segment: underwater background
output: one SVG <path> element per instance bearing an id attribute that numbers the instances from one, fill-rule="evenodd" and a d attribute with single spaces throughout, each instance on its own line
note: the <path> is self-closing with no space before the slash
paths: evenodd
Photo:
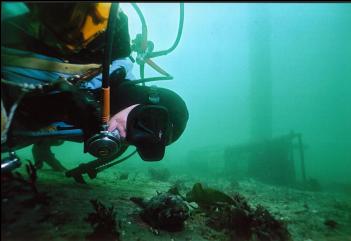
<path id="1" fill-rule="evenodd" d="M 205 158 L 211 150 L 220 152 L 230 145 L 246 142 L 263 134 L 261 138 L 279 136 L 293 131 L 302 133 L 304 142 L 309 146 L 305 152 L 307 175 L 325 182 L 345 182 L 350 184 L 351 138 L 351 32 L 349 28 L 351 21 L 351 5 L 347 3 L 215 3 L 186 3 L 183 34 L 179 46 L 169 55 L 156 59 L 157 63 L 174 76 L 174 80 L 154 84 L 172 89 L 182 96 L 187 104 L 190 116 L 186 131 L 178 141 L 167 148 L 165 157 L 160 164 L 171 167 L 197 171 L 187 158 L 187 153 L 192 150 L 200 149 L 204 150 L 197 158 Z M 177 33 L 179 13 L 178 4 L 162 3 L 141 3 L 140 6 L 147 21 L 149 32 L 149 39 L 155 43 L 155 49 L 166 49 L 173 43 Z M 80 160 L 89 160 L 89 154 L 82 155 L 81 144 L 67 143 L 63 146 L 53 147 L 60 160 L 69 167 L 78 164 Z M 141 25 L 135 11 L 127 4 L 122 2 L 121 7 L 129 17 L 129 26 L 131 39 L 141 31 Z M 139 168 L 145 168 L 159 163 L 145 163 L 137 156 L 120 165 L 134 165 Z M 214 166 L 221 162 L 222 156 L 218 155 L 210 164 Z M 154 71 L 146 68 L 146 76 L 156 76 Z M 139 73 L 136 63 L 133 69 L 136 77 Z M 263 130 L 253 130 L 254 126 Z"/>
<path id="2" fill-rule="evenodd" d="M 116 173 L 126 172 L 130 175 L 137 173 L 147 173 L 149 169 L 158 167 L 167 169 L 171 176 L 193 178 L 192 180 L 205 183 L 223 182 L 235 178 L 240 184 L 254 177 L 248 175 L 245 163 L 236 163 L 237 169 L 230 170 L 226 168 L 225 152 L 232 147 L 242 144 L 262 141 L 292 133 L 300 133 L 303 141 L 306 178 L 312 180 L 320 186 L 319 193 L 342 193 L 351 198 L 351 28 L 351 4 L 345 3 L 185 3 L 184 28 L 180 42 L 176 49 L 168 55 L 154 60 L 173 76 L 174 80 L 154 83 L 158 86 L 165 87 L 173 90 L 183 97 L 188 107 L 190 117 L 184 134 L 178 141 L 167 148 L 164 159 L 159 162 L 145 162 L 137 155 L 118 165 L 98 174 L 96 179 L 89 180 L 89 185 L 116 177 Z M 148 25 L 148 38 L 154 42 L 156 51 L 170 47 L 177 34 L 179 14 L 179 7 L 177 3 L 139 3 Z M 62 145 L 51 148 L 56 156 L 66 168 L 73 168 L 82 163 L 94 159 L 88 154 L 83 154 L 83 144 L 66 142 Z M 129 18 L 129 28 L 131 39 L 141 32 L 140 20 L 128 2 L 120 5 Z M 20 3 L 9 3 L 2 3 L 2 14 L 6 8 L 15 14 L 26 10 Z M 301 163 L 297 155 L 293 167 L 297 182 L 302 182 Z M 16 152 L 23 159 L 33 159 L 30 147 Z M 323 240 L 323 236 L 313 239 L 306 235 L 299 234 L 294 240 Z M 351 240 L 350 234 L 338 239 L 331 234 L 325 240 Z M 145 77 L 158 75 L 152 69 L 146 68 Z M 351 223 L 350 209 L 348 209 L 344 228 Z M 278 181 L 266 185 L 287 188 Z M 135 76 L 139 77 L 139 69 L 135 63 L 134 70 Z M 266 183 L 257 181 L 257 191 Z M 268 166 L 273 173 L 276 166 Z M 133 183 L 129 182 L 129 188 L 133 190 Z M 72 188 L 76 184 L 71 180 Z M 129 153 L 135 148 L 130 147 Z"/>

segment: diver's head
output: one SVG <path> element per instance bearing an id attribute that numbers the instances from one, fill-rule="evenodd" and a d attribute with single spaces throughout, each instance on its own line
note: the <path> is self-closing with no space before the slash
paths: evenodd
<path id="1" fill-rule="evenodd" d="M 112 100 L 114 102 L 111 106 L 112 113 L 119 112 L 130 106 L 134 106 L 128 114 L 126 126 L 126 139 L 129 144 L 135 145 L 142 159 L 148 161 L 157 161 L 162 159 L 164 155 L 166 146 L 178 140 L 181 135 L 184 131 L 188 120 L 188 111 L 185 103 L 179 95 L 172 91 L 164 88 L 157 88 L 156 92 L 150 87 L 144 86 L 127 85 L 119 87 L 114 94 L 117 98 Z"/>
<path id="2" fill-rule="evenodd" d="M 62 45 L 60 49 L 64 47 L 68 50 L 73 50 L 80 49 L 88 43 L 92 39 L 85 37 L 92 33 L 100 31 L 99 26 L 103 26 L 107 22 L 108 16 L 105 12 L 109 7 L 109 3 L 80 2 L 27 2 L 26 5 L 30 11 L 31 17 L 41 22 L 45 26 L 44 30 L 47 29 L 60 39 Z M 91 26 L 89 24 L 89 32 L 84 32 L 84 26 L 86 25 L 88 16 L 92 23 Z M 55 43 L 59 44 L 55 40 L 54 43 L 49 42 L 51 46 Z M 100 12 L 98 5 L 102 7 Z M 53 41 L 51 37 L 49 41 Z M 40 40 L 45 41 L 45 38 Z"/>

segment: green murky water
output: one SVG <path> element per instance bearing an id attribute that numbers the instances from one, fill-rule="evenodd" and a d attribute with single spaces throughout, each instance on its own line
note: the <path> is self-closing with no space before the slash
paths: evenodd
<path id="1" fill-rule="evenodd" d="M 156 83 L 156 85 L 172 89 L 182 96 L 187 104 L 190 116 L 186 131 L 178 141 L 167 148 L 165 158 L 157 163 L 146 163 L 136 155 L 123 163 L 101 173 L 94 180 L 89 180 L 89 194 L 83 195 L 85 189 L 62 175 L 50 173 L 48 165 L 38 172 L 44 191 L 54 187 L 56 200 L 61 200 L 60 183 L 70 194 L 62 198 L 62 202 L 73 203 L 80 209 L 80 198 L 87 201 L 82 214 L 80 219 L 69 219 L 62 224 L 53 224 L 45 232 L 43 224 L 37 224 L 38 234 L 53 240 L 83 240 L 84 234 L 81 230 L 77 237 L 72 236 L 75 225 L 79 225 L 89 206 L 88 200 L 96 195 L 107 203 L 119 204 L 132 210 L 133 205 L 117 199 L 123 197 L 127 199 L 133 195 L 151 197 L 156 189 L 163 191 L 180 179 L 185 185 L 185 190 L 190 190 L 192 184 L 198 181 L 227 192 L 240 191 L 253 204 L 262 204 L 287 223 L 294 240 L 351 240 L 351 234 L 347 227 L 351 225 L 351 166 L 351 43 L 351 3 L 320 3 L 316 4 L 300 3 L 269 4 L 247 3 L 185 3 L 185 16 L 183 33 L 179 46 L 169 55 L 154 60 L 174 76 L 174 80 Z M 139 3 L 149 27 L 149 38 L 155 43 L 155 49 L 167 49 L 173 42 L 177 32 L 179 11 L 177 4 Z M 134 223 L 129 215 L 132 211 L 122 212 L 125 233 L 124 240 L 222 240 L 222 236 L 201 235 L 200 228 L 189 221 L 184 234 L 170 234 L 164 232 L 160 236 L 150 235 L 148 228 L 130 228 Z M 93 160 L 89 154 L 83 154 L 83 144 L 66 142 L 60 146 L 56 146 L 51 149 L 66 168 L 73 168 L 81 163 Z M 140 20 L 129 4 L 123 2 L 122 8 L 129 17 L 129 26 L 131 38 L 141 31 Z M 2 3 L 2 19 L 6 16 L 26 11 L 20 3 Z M 164 181 L 151 179 L 148 169 L 160 167 L 170 170 L 170 178 Z M 291 140 L 290 151 L 284 152 L 277 139 L 291 133 L 301 134 L 302 149 L 296 136 Z M 33 159 L 29 147 L 17 152 L 22 159 Z M 331 231 L 323 222 L 328 219 L 335 220 L 339 225 Z M 5 240 L 12 240 L 14 227 L 12 222 L 8 227 L 10 234 L 1 237 Z M 129 173 L 128 181 L 118 181 L 118 175 L 123 172 Z M 154 76 L 155 72 L 151 69 L 146 69 L 145 76 Z M 304 164 L 301 168 L 301 149 L 304 156 Z M 133 70 L 138 77 L 139 70 L 136 64 Z M 138 232 L 148 233 L 143 237 L 138 236 Z M 71 212 L 62 207 L 61 212 Z M 26 221 L 30 223 L 30 216 L 26 216 Z M 142 182 L 150 184 L 143 188 Z M 234 180 L 237 185 L 231 186 Z"/>

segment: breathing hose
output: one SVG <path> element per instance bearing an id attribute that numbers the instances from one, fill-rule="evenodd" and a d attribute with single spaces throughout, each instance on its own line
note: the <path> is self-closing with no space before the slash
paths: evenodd
<path id="1" fill-rule="evenodd" d="M 105 38 L 106 38 L 104 53 L 103 65 L 102 78 L 102 105 L 103 103 L 102 110 L 102 124 L 106 125 L 110 117 L 110 81 L 109 74 L 111 61 L 111 57 L 113 38 L 114 33 L 116 24 L 118 9 L 119 7 L 119 3 L 111 3 L 111 9 L 110 7 L 108 22 L 106 34 Z"/>
<path id="2" fill-rule="evenodd" d="M 152 77 L 148 78 L 145 78 L 137 80 L 123 82 L 121 85 L 134 85 L 144 83 L 157 81 L 161 81 L 170 80 L 174 78 L 172 77 Z"/>
<path id="3" fill-rule="evenodd" d="M 134 8 L 138 15 L 141 21 L 142 26 L 142 30 L 141 37 L 142 35 L 141 46 L 141 51 L 145 51 L 147 47 L 147 38 L 148 32 L 146 22 L 144 16 L 141 11 L 139 7 L 138 7 L 136 3 L 131 3 L 132 7 Z M 140 75 L 141 79 L 144 79 L 145 67 L 145 63 L 143 62 L 141 63 L 140 64 Z"/>
<path id="4" fill-rule="evenodd" d="M 134 51 L 138 52 L 138 54 L 142 53 L 142 61 L 138 62 L 140 66 L 140 80 L 133 81 L 135 85 L 141 83 L 145 86 L 145 82 L 163 80 L 170 80 L 174 78 L 159 66 L 150 59 L 156 57 L 157 57 L 169 54 L 171 52 L 178 46 L 182 34 L 184 19 L 184 3 L 180 3 L 180 13 L 178 29 L 176 40 L 170 48 L 162 51 L 152 52 L 153 48 L 153 43 L 147 40 L 148 31 L 145 19 L 140 9 L 136 3 L 131 3 L 132 7 L 134 8 L 138 15 L 141 21 L 142 26 L 141 41 L 140 45 Z M 166 77 L 161 77 L 149 78 L 148 80 L 144 79 L 145 67 L 145 63 L 146 63 L 155 70 L 159 73 Z M 147 49 L 149 44 L 152 46 Z"/>
<path id="5" fill-rule="evenodd" d="M 136 3 L 131 3 L 132 7 L 134 8 L 138 15 L 141 21 L 142 27 L 142 34 L 141 32 L 142 40 L 142 44 L 141 46 L 142 50 L 145 50 L 147 46 L 147 38 L 148 32 L 146 22 L 143 14 L 140 9 Z"/>
<path id="6" fill-rule="evenodd" d="M 100 166 L 95 170 L 98 172 L 100 172 L 117 164 L 119 164 L 130 158 L 132 156 L 137 153 L 137 150 L 134 150 L 133 152 L 122 158 L 113 162 L 111 162 L 107 164 Z"/>
<path id="7" fill-rule="evenodd" d="M 182 33 L 184 20 L 184 3 L 180 3 L 180 13 L 178 29 L 177 36 L 175 41 L 171 47 L 169 49 L 161 51 L 153 52 L 148 55 L 149 58 L 152 58 L 160 56 L 166 55 L 173 51 L 177 46 L 179 44 Z"/>
<path id="8" fill-rule="evenodd" d="M 105 38 L 104 55 L 102 67 L 102 95 L 101 126 L 101 130 L 97 133 L 86 140 L 84 148 L 85 152 L 88 152 L 94 156 L 103 159 L 107 159 L 119 151 L 121 147 L 120 135 L 118 130 L 108 131 L 108 122 L 110 118 L 110 78 L 109 74 L 110 70 L 111 58 L 112 46 L 119 5 L 118 3 L 111 3 L 109 14 L 108 21 Z"/>

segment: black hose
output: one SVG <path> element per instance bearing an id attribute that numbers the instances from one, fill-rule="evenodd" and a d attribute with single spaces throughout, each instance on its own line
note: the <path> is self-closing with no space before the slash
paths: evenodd
<path id="1" fill-rule="evenodd" d="M 132 7 L 134 8 L 138 15 L 141 21 L 142 27 L 142 41 L 145 45 L 146 44 L 148 32 L 147 25 L 143 14 L 139 7 L 138 7 L 136 3 L 131 3 Z"/>
<path id="2" fill-rule="evenodd" d="M 179 43 L 182 34 L 184 19 L 184 3 L 180 3 L 180 15 L 179 20 L 178 31 L 176 39 L 172 46 L 169 49 L 161 51 L 154 52 L 149 54 L 148 57 L 151 58 L 152 58 L 165 55 L 170 53 L 171 52 L 176 48 Z"/>
<path id="3" fill-rule="evenodd" d="M 102 166 L 100 166 L 97 168 L 96 169 L 97 172 L 100 172 L 108 168 L 117 164 L 119 164 L 128 159 L 132 156 L 137 153 L 137 150 L 134 151 L 125 157 L 120 159 L 113 162 L 111 162 Z"/>
<path id="4" fill-rule="evenodd" d="M 151 58 L 160 56 L 165 55 L 171 52 L 176 48 L 179 43 L 182 34 L 184 19 L 184 3 L 180 3 L 180 15 L 179 20 L 178 31 L 176 39 L 172 46 L 169 49 L 161 51 L 154 52 L 147 55 L 147 58 Z M 170 76 L 162 77 L 144 78 L 144 73 L 145 63 L 141 63 L 143 64 L 140 64 L 140 75 L 141 79 L 140 80 L 132 81 L 124 84 L 138 84 L 142 83 L 144 87 L 146 82 L 165 80 L 171 80 L 174 78 Z M 140 9 L 137 5 L 136 3 L 131 3 L 132 7 L 134 8 L 138 15 L 141 21 L 142 27 L 142 43 L 143 45 L 147 43 L 147 27 L 145 19 Z M 147 46 L 142 46 L 143 48 Z"/>
<path id="5" fill-rule="evenodd" d="M 138 80 L 128 81 L 121 84 L 122 85 L 134 85 L 142 83 L 157 81 L 171 80 L 174 78 L 170 76 L 166 77 L 159 77 L 143 78 Z"/>
<path id="6" fill-rule="evenodd" d="M 148 32 L 147 27 L 147 25 L 143 14 L 139 7 L 138 7 L 136 3 L 131 3 L 132 7 L 134 8 L 138 15 L 141 21 L 142 27 L 142 35 L 141 33 L 142 38 L 142 47 L 147 47 L 143 45 L 146 45 Z M 143 63 L 141 64 L 140 65 L 140 76 L 143 80 L 144 78 L 144 72 L 145 64 Z M 145 85 L 145 83 L 142 84 Z"/>
<path id="7" fill-rule="evenodd" d="M 113 38 L 117 18 L 119 3 L 111 3 L 111 7 L 110 9 L 108 22 L 106 34 L 105 39 L 104 57 L 103 61 L 102 82 L 102 87 L 107 89 L 110 85 L 109 80 L 109 73 L 111 61 L 111 57 Z"/>

